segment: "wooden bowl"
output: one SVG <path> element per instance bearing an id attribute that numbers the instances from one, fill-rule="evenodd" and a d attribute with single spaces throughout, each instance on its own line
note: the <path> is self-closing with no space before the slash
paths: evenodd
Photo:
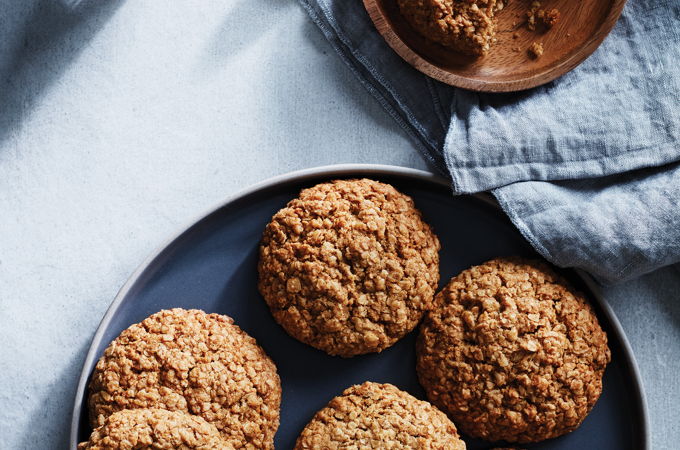
<path id="1" fill-rule="evenodd" d="M 558 23 L 547 31 L 529 31 L 526 26 L 526 12 L 530 8 L 531 0 L 511 0 L 503 10 L 497 13 L 497 39 L 486 56 L 474 57 L 461 54 L 424 38 L 413 29 L 401 15 L 396 0 L 364 0 L 364 4 L 378 31 L 392 48 L 407 62 L 422 73 L 450 85 L 477 91 L 490 92 L 510 92 L 522 90 L 545 84 L 573 69 L 593 53 L 614 26 L 624 7 L 625 0 L 543 0 L 540 8 L 547 9 L 557 8 L 561 14 Z M 540 58 L 534 59 L 529 55 L 528 49 L 534 41 L 543 43 L 544 53 Z"/>

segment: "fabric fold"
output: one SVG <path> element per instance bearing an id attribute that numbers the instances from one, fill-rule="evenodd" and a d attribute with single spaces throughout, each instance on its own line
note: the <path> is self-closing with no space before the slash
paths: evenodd
<path id="1" fill-rule="evenodd" d="M 532 181 L 512 184 L 492 191 L 501 206 L 523 235 L 543 257 L 565 267 L 578 267 L 594 275 L 604 284 L 627 280 L 660 267 L 678 262 L 680 253 L 680 222 L 678 214 L 680 194 L 680 163 L 667 167 L 647 169 L 616 176 L 592 179 L 555 182 Z"/>
<path id="2" fill-rule="evenodd" d="M 680 168 L 680 64 L 680 4 L 674 0 L 629 0 L 617 25 L 598 50 L 575 70 L 552 82 L 532 90 L 509 94 L 484 94 L 448 87 L 416 71 L 392 51 L 375 29 L 361 1 L 331 0 L 299 0 L 327 39 L 363 85 L 412 138 L 418 148 L 438 170 L 450 176 L 454 194 L 492 191 L 508 216 L 539 253 L 558 266 L 583 268 L 605 283 L 630 278 L 680 260 Z"/>

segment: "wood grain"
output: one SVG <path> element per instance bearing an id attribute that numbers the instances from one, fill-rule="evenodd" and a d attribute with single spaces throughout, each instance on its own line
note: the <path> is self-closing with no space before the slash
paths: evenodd
<path id="1" fill-rule="evenodd" d="M 546 9 L 557 8 L 561 14 L 559 21 L 553 28 L 546 31 L 529 31 L 526 26 L 526 14 L 532 0 L 514 0 L 497 14 L 497 41 L 485 57 L 472 57 L 458 53 L 439 44 L 429 41 L 413 30 L 400 13 L 396 0 L 362 0 L 378 31 L 394 51 L 416 69 L 429 76 L 450 85 L 477 91 L 490 92 L 511 92 L 532 88 L 549 82 L 573 69 L 594 52 L 615 25 L 625 4 L 625 0 L 544 0 L 541 7 Z M 533 42 L 542 42 L 545 52 L 540 58 L 532 59 L 527 50 Z"/>

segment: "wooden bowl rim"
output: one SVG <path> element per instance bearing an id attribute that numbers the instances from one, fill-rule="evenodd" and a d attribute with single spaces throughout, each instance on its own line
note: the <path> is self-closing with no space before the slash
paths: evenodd
<path id="1" fill-rule="evenodd" d="M 532 88 L 545 84 L 557 78 L 574 69 L 592 54 L 609 34 L 617 22 L 625 6 L 626 0 L 612 0 L 613 3 L 601 25 L 579 49 L 544 70 L 527 77 L 511 80 L 497 81 L 474 78 L 459 75 L 453 71 L 444 70 L 431 63 L 410 47 L 397 33 L 383 12 L 382 3 L 395 0 L 363 0 L 364 6 L 377 30 L 393 50 L 403 59 L 417 70 L 430 77 L 452 86 L 479 92 L 515 92 Z M 377 26 L 379 21 L 384 22 L 384 27 Z"/>

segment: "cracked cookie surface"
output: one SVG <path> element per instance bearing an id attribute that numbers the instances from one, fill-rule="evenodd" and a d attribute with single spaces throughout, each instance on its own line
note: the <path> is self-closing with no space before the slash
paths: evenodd
<path id="1" fill-rule="evenodd" d="M 161 311 L 126 329 L 109 345 L 96 365 L 90 384 L 89 408 L 91 425 L 95 427 L 103 425 L 107 417 L 121 409 L 160 408 L 172 411 L 184 411 L 200 416 L 217 427 L 224 439 L 236 448 L 273 448 L 273 438 L 278 427 L 281 396 L 280 380 L 274 364 L 255 340 L 234 324 L 231 318 L 217 314 L 208 314 L 198 310 L 171 309 Z"/>
<path id="2" fill-rule="evenodd" d="M 414 205 L 413 200 L 390 185 L 367 179 L 330 181 L 306 189 L 274 215 L 264 232 L 260 248 L 259 273 L 259 289 L 277 322 L 294 338 L 331 354 L 345 357 L 380 351 L 390 346 L 414 328 L 431 305 L 439 278 L 439 241 Z"/>
<path id="3" fill-rule="evenodd" d="M 397 0 L 402 15 L 416 31 L 428 39 L 469 55 L 483 55 L 488 52 L 495 39 L 495 25 L 494 16 L 497 11 L 503 8 L 504 2 L 497 0 Z"/>
<path id="4" fill-rule="evenodd" d="M 217 428 L 200 417 L 180 411 L 169 411 L 161 409 L 132 409 L 119 411 L 107 417 L 103 424 L 92 432 L 88 441 L 78 444 L 78 450 L 148 450 L 155 449 L 159 450 L 172 449 L 230 450 L 234 448 L 224 440 Z"/>
<path id="5" fill-rule="evenodd" d="M 341 395 L 331 400 L 326 407 L 319 411 L 302 431 L 296 443 L 295 450 L 320 449 L 334 450 L 339 449 L 430 449 L 465 450 L 465 444 L 459 437 L 455 426 L 447 416 L 427 402 L 418 399 L 392 385 L 368 382 L 347 388 Z"/>
<path id="6" fill-rule="evenodd" d="M 544 263 L 516 258 L 499 258 L 468 269 L 457 275 L 437 296 L 437 306 L 425 317 L 417 343 L 417 369 L 420 381 L 432 402 L 450 415 L 462 431 L 472 436 L 493 441 L 534 442 L 559 436 L 577 428 L 595 404 L 602 390 L 602 376 L 611 356 L 606 337 L 588 301 Z"/>

